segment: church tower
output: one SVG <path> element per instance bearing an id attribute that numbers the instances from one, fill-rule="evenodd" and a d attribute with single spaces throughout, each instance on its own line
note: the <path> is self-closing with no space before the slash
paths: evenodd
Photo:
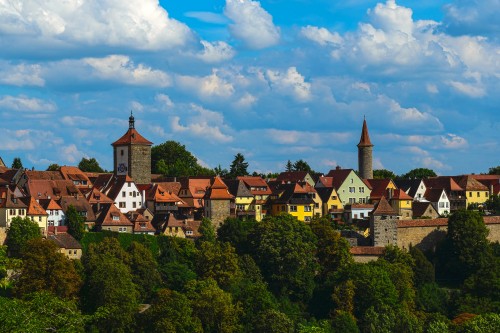
<path id="1" fill-rule="evenodd" d="M 139 134 L 135 127 L 135 120 L 132 111 L 129 120 L 129 129 L 123 136 L 112 144 L 113 148 L 114 162 L 114 174 L 118 176 L 127 175 L 131 177 L 138 184 L 149 184 L 151 181 L 151 149 L 152 143 Z"/>
<path id="2" fill-rule="evenodd" d="M 366 122 L 366 119 L 364 119 L 360 141 L 357 146 L 358 148 L 358 169 L 360 178 L 365 179 L 373 179 L 372 156 L 373 144 L 371 143 Z"/>

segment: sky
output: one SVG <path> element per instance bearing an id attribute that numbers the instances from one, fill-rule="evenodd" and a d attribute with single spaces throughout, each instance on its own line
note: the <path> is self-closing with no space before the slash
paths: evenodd
<path id="1" fill-rule="evenodd" d="M 205 166 L 228 168 L 237 153 L 242 153 L 249 164 L 248 170 L 265 173 L 283 171 L 287 161 L 306 160 L 314 170 L 326 173 L 335 166 L 357 169 L 357 148 L 364 116 L 374 145 L 374 169 L 386 168 L 399 175 L 417 167 L 429 168 L 442 175 L 485 172 L 500 163 L 500 0 L 453 1 L 431 0 L 410 1 L 320 0 L 194 0 L 186 1 L 130 0 L 0 0 L 0 156 L 9 167 L 14 157 L 20 157 L 25 167 L 43 170 L 50 164 L 77 165 L 82 158 L 96 158 L 103 168 L 113 170 L 112 143 L 126 132 L 131 110 L 135 117 L 137 130 L 156 145 L 171 139 L 180 142 Z"/>

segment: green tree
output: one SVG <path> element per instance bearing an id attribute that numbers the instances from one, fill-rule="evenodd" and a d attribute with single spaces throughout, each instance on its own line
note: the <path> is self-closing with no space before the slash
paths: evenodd
<path id="1" fill-rule="evenodd" d="M 51 164 L 47 167 L 47 171 L 56 171 L 60 170 L 60 166 L 58 164 L 54 163 L 52 164 Z"/>
<path id="2" fill-rule="evenodd" d="M 489 314 L 479 315 L 467 321 L 461 325 L 457 327 L 456 332 L 459 333 L 481 333 L 500 332 L 500 315 L 497 313 L 491 313 Z"/>
<path id="3" fill-rule="evenodd" d="M 193 312 L 200 320 L 202 324 L 204 332 L 209 333 L 229 333 L 238 331 L 240 329 L 239 318 L 241 314 L 241 310 L 238 304 L 234 304 L 231 294 L 222 290 L 212 278 L 200 281 L 192 281 L 187 284 L 187 295 L 191 302 L 193 308 Z"/>
<path id="4" fill-rule="evenodd" d="M 35 238 L 28 241 L 21 253 L 22 264 L 20 274 L 15 277 L 14 284 L 14 293 L 19 296 L 23 296 L 34 292 L 43 291 L 48 291 L 59 297 L 67 299 L 75 298 L 79 292 L 82 282 L 80 277 L 71 261 L 63 254 L 59 252 L 59 249 L 54 242 L 39 238 Z"/>
<path id="5" fill-rule="evenodd" d="M 411 247 L 409 252 L 413 259 L 415 263 L 413 267 L 414 273 L 414 279 L 416 287 L 421 286 L 425 284 L 432 283 L 435 281 L 435 270 L 432 264 L 419 249 L 415 247 Z"/>
<path id="6" fill-rule="evenodd" d="M 8 230 L 7 239 L 7 244 L 9 252 L 12 256 L 17 257 L 20 255 L 22 250 L 28 241 L 35 238 L 41 238 L 40 230 L 38 224 L 29 218 L 14 217 L 11 222 L 10 226 Z"/>
<path id="7" fill-rule="evenodd" d="M 294 332 L 294 324 L 292 320 L 285 314 L 277 310 L 273 309 L 269 309 L 259 313 L 255 321 L 254 326 L 253 332 L 258 333 L 290 333 Z"/>
<path id="8" fill-rule="evenodd" d="M 495 214 L 500 214 L 500 196 L 496 195 L 492 195 L 485 203 L 485 205 L 486 209 L 494 213 Z"/>
<path id="9" fill-rule="evenodd" d="M 178 292 L 167 289 L 160 289 L 150 306 L 152 307 L 145 312 L 141 321 L 145 332 L 158 333 L 202 333 L 203 331 L 200 320 L 194 314 L 189 300 L 185 295 Z"/>
<path id="10" fill-rule="evenodd" d="M 234 158 L 233 162 L 231 164 L 228 177 L 229 176 L 231 178 L 235 178 L 239 176 L 244 176 L 248 175 L 248 170 L 247 172 L 248 164 L 245 160 L 244 156 L 240 153 L 237 153 Z"/>
<path id="11" fill-rule="evenodd" d="M 315 273 L 318 269 L 318 265 L 314 256 L 316 249 L 316 238 L 309 227 L 292 216 L 285 213 L 285 215 L 269 216 L 256 225 L 249 237 L 251 249 L 255 259 L 271 289 L 276 295 L 289 296 L 294 300 L 308 301 L 312 294 L 314 286 L 314 279 Z"/>
<path id="12" fill-rule="evenodd" d="M 78 165 L 78 167 L 81 171 L 86 172 L 92 172 L 101 173 L 105 172 L 100 166 L 98 162 L 95 158 L 91 158 L 87 159 L 86 157 L 82 158 Z"/>
<path id="13" fill-rule="evenodd" d="M 373 178 L 376 179 L 396 179 L 397 177 L 392 171 L 385 169 L 377 169 L 373 170 Z"/>
<path id="14" fill-rule="evenodd" d="M 152 173 L 158 173 L 169 176 L 185 176 L 208 175 L 212 175 L 213 171 L 199 165 L 198 160 L 187 150 L 185 146 L 175 141 L 167 141 L 162 144 L 153 146 L 151 151 L 152 165 Z"/>
<path id="15" fill-rule="evenodd" d="M 248 236 L 256 224 L 256 221 L 252 219 L 247 219 L 243 220 L 236 218 L 227 218 L 222 225 L 218 228 L 217 232 L 218 240 L 231 243 L 235 248 L 239 255 L 249 253 L 249 249 Z"/>
<path id="16" fill-rule="evenodd" d="M 400 179 L 401 178 L 406 179 L 423 179 L 431 177 L 435 177 L 437 176 L 435 172 L 433 170 L 425 168 L 417 168 L 411 170 L 405 174 L 401 175 Z"/>
<path id="17" fill-rule="evenodd" d="M 198 254 L 196 265 L 198 275 L 202 278 L 210 278 L 215 280 L 221 288 L 226 289 L 237 279 L 241 277 L 241 273 L 239 268 L 238 257 L 230 243 L 210 242 L 202 242 Z"/>
<path id="18" fill-rule="evenodd" d="M 11 299 L 0 297 L 0 332 L 21 333 L 29 332 L 32 333 L 39 333 L 50 332 L 83 333 L 85 325 L 88 321 L 88 317 L 84 316 L 77 307 L 75 301 L 63 300 L 48 292 L 36 292 L 23 299 Z"/>
<path id="19" fill-rule="evenodd" d="M 228 177 L 229 173 L 230 172 L 226 169 L 224 168 L 223 170 L 219 163 L 219 165 L 215 168 L 214 169 L 214 174 L 219 176 L 223 178 Z"/>
<path id="20" fill-rule="evenodd" d="M 335 311 L 332 320 L 332 327 L 334 332 L 351 333 L 359 333 L 359 329 L 357 326 L 356 321 L 352 314 L 348 312 L 342 311 Z"/>
<path id="21" fill-rule="evenodd" d="M 13 160 L 11 167 L 11 168 L 16 169 L 22 169 L 23 167 L 23 165 L 20 157 L 15 157 Z"/>
<path id="22" fill-rule="evenodd" d="M 289 159 L 286 164 L 285 169 L 286 172 L 290 172 L 294 170 L 293 165 L 293 164 Z"/>
<path id="23" fill-rule="evenodd" d="M 215 242 L 216 240 L 216 236 L 215 229 L 210 219 L 206 218 L 203 218 L 199 227 L 199 232 L 201 236 L 198 240 L 201 242 Z"/>
<path id="24" fill-rule="evenodd" d="M 493 175 L 500 175 L 500 165 L 498 166 L 489 168 L 489 170 L 488 174 Z"/>
<path id="25" fill-rule="evenodd" d="M 311 174 L 315 173 L 306 161 L 299 159 L 293 165 L 293 171 L 305 171 Z"/>
<path id="26" fill-rule="evenodd" d="M 161 277 L 158 269 L 158 265 L 150 250 L 143 245 L 137 242 L 132 242 L 128 250 L 130 258 L 130 265 L 133 281 L 137 286 L 140 295 L 139 299 L 142 301 L 149 301 L 153 295 L 155 289 L 161 285 Z"/>
<path id="27" fill-rule="evenodd" d="M 65 216 L 68 227 L 68 233 L 73 236 L 76 240 L 80 241 L 83 237 L 85 230 L 85 218 L 81 215 L 78 212 L 74 206 L 70 205 L 68 208 Z"/>

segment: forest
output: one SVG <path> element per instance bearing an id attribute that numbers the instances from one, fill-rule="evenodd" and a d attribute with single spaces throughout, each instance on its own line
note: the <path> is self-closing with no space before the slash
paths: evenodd
<path id="1" fill-rule="evenodd" d="M 9 231 L 7 246 L 0 247 L 1 296 L 0 301 L 0 332 L 223 332 L 301 332 L 430 332 L 500 332 L 500 244 L 487 241 L 488 230 L 478 212 L 463 210 L 450 215 L 447 237 L 432 252 L 424 253 L 414 246 L 408 251 L 392 246 L 386 247 L 382 257 L 368 263 L 356 263 L 350 253 L 347 241 L 341 237 L 337 226 L 327 218 L 317 219 L 306 225 L 289 215 L 270 216 L 261 221 L 229 219 L 216 231 L 206 218 L 200 226 L 201 237 L 196 241 L 174 237 L 121 234 L 109 232 L 87 232 L 82 235 L 81 242 L 84 249 L 81 260 L 68 260 L 58 249 L 54 243 L 41 237 L 29 219 L 15 218 Z"/>

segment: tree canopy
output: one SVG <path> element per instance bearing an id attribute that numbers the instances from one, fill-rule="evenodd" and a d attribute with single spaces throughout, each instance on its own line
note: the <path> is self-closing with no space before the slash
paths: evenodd
<path id="1" fill-rule="evenodd" d="M 87 158 L 83 157 L 79 163 L 78 166 L 79 169 L 84 172 L 94 172 L 99 173 L 106 172 L 100 166 L 98 162 L 95 158 Z"/>
<path id="2" fill-rule="evenodd" d="M 411 170 L 406 173 L 401 175 L 401 178 L 406 179 L 422 179 L 432 177 L 436 177 L 437 175 L 433 170 L 426 168 L 416 168 Z"/>
<path id="3" fill-rule="evenodd" d="M 22 169 L 23 167 L 23 165 L 20 157 L 15 157 L 13 160 L 11 167 L 11 168 L 16 169 Z"/>
<path id="4" fill-rule="evenodd" d="M 493 175 L 500 175 L 500 165 L 498 166 L 489 168 L 489 170 L 488 174 Z"/>
<path id="5" fill-rule="evenodd" d="M 247 172 L 248 167 L 248 163 L 246 162 L 244 157 L 241 153 L 237 153 L 234 158 L 233 162 L 231 164 L 229 172 L 229 177 L 234 178 L 238 177 L 239 176 L 244 176 L 248 175 L 248 170 Z"/>
<path id="6" fill-rule="evenodd" d="M 52 163 L 54 164 L 50 164 L 47 168 L 47 171 L 56 171 L 60 170 L 60 165 L 59 165 L 55 163 Z"/>
<path id="7" fill-rule="evenodd" d="M 13 217 L 8 231 L 7 240 L 7 244 L 10 254 L 16 257 L 20 256 L 21 252 L 25 246 L 28 241 L 35 238 L 41 238 L 40 228 L 37 223 L 33 221 L 29 218 Z"/>
<path id="8" fill-rule="evenodd" d="M 373 170 L 373 178 L 376 179 L 396 179 L 397 177 L 392 171 L 385 169 L 377 169 Z"/>
<path id="9" fill-rule="evenodd" d="M 161 144 L 152 147 L 151 154 L 152 161 L 151 165 L 152 169 L 152 173 L 162 174 L 168 176 L 187 176 L 208 175 L 212 175 L 213 171 L 207 168 L 201 166 L 198 162 L 197 158 L 192 155 L 192 153 L 187 150 L 186 147 L 178 142 L 169 140 Z"/>
<path id="10" fill-rule="evenodd" d="M 85 218 L 81 215 L 78 212 L 74 206 L 70 205 L 67 210 L 65 217 L 68 227 L 68 233 L 72 235 L 76 240 L 81 240 L 85 231 Z"/>

